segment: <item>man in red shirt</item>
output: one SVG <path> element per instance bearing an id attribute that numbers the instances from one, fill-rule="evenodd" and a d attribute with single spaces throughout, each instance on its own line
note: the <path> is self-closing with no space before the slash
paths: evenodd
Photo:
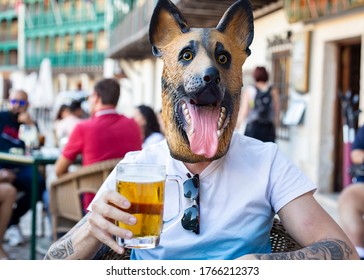
<path id="1" fill-rule="evenodd" d="M 85 166 L 105 160 L 124 157 L 127 152 L 132 151 L 141 150 L 142 140 L 140 128 L 133 119 L 117 113 L 115 109 L 119 100 L 120 92 L 120 85 L 115 79 L 103 79 L 95 85 L 94 90 L 89 99 L 91 118 L 81 122 L 75 126 L 66 145 L 63 150 L 61 155 L 55 164 L 55 171 L 57 176 L 67 173 L 69 167 L 75 160 L 78 155 L 82 154 L 82 165 Z M 88 202 L 94 195 L 84 195 L 84 207 L 88 205 Z"/>

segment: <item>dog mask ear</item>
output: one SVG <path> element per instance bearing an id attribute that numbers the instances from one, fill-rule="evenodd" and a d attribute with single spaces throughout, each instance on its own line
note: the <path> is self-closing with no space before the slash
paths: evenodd
<path id="1" fill-rule="evenodd" d="M 254 34 L 254 28 L 253 19 L 254 21 L 251 5 L 248 0 L 239 0 L 232 5 L 225 13 L 218 24 L 216 28 L 219 31 L 227 35 L 234 40 L 247 54 L 249 56 L 251 52 L 249 47 L 253 40 Z"/>
<path id="2" fill-rule="evenodd" d="M 182 33 L 185 33 L 189 31 L 188 25 L 184 17 L 180 12 L 176 6 L 169 0 L 159 0 L 155 8 L 151 19 L 149 31 L 149 40 L 152 46 L 152 51 L 154 55 L 158 57 L 162 55 L 161 48 L 165 46 L 173 40 L 174 38 Z"/>

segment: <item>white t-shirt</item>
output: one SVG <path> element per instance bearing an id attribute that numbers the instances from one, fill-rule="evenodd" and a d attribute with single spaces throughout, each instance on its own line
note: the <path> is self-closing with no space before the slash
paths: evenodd
<path id="1" fill-rule="evenodd" d="M 233 259 L 249 253 L 269 253 L 271 249 L 269 236 L 274 215 L 289 202 L 303 194 L 316 189 L 314 185 L 293 163 L 283 156 L 274 143 L 266 143 L 238 134 L 234 133 L 228 153 L 222 158 L 213 162 L 200 174 L 200 235 L 185 230 L 179 222 L 161 235 L 160 245 L 154 249 L 142 250 L 133 250 L 131 259 Z M 182 176 L 183 181 L 187 179 L 188 170 L 182 162 L 171 158 L 166 141 L 145 149 L 138 154 L 134 153 L 125 157 L 122 161 L 165 164 L 167 174 Z M 177 202 L 175 185 L 167 185 L 165 196 L 165 215 L 171 218 L 176 212 Z M 103 184 L 97 194 L 95 200 L 105 190 L 115 188 L 115 169 Z M 193 203 L 188 199 L 183 197 L 184 210 Z M 91 204 L 89 210 L 93 209 Z"/>
<path id="2" fill-rule="evenodd" d="M 163 134 L 158 132 L 154 132 L 148 136 L 144 141 L 142 145 L 142 148 L 144 148 L 152 144 L 158 143 L 163 140 L 165 139 Z"/>

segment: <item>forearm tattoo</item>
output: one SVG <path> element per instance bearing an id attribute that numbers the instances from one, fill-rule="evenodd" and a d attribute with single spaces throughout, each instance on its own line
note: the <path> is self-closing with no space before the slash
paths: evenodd
<path id="1" fill-rule="evenodd" d="M 51 246 L 44 258 L 44 260 L 61 259 L 67 259 L 67 258 L 75 253 L 71 238 L 74 231 L 83 225 L 86 221 L 86 217 L 84 217 L 74 228 L 62 237 Z"/>
<path id="2" fill-rule="evenodd" d="M 51 250 L 49 250 L 44 259 L 48 260 L 55 259 L 65 259 L 74 253 L 72 242 L 71 238 L 69 236 L 69 238 L 60 243 Z"/>
<path id="3" fill-rule="evenodd" d="M 334 239 L 328 239 L 326 240 L 320 241 L 302 249 L 296 251 L 288 252 L 277 253 L 267 254 L 256 254 L 255 257 L 261 260 L 341 260 L 350 259 L 353 253 L 352 249 L 344 242 L 340 240 Z"/>

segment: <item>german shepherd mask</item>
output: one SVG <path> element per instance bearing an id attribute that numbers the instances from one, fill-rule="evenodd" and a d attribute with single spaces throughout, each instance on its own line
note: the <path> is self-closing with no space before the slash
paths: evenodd
<path id="1" fill-rule="evenodd" d="M 164 64 L 162 76 L 162 116 L 165 128 L 166 138 L 172 157 L 183 162 L 192 163 L 210 161 L 220 158 L 227 153 L 238 116 L 242 83 L 242 65 L 250 54 L 249 47 L 253 39 L 253 16 L 250 2 L 246 0 L 237 1 L 225 12 L 216 28 L 190 28 L 184 17 L 175 5 L 169 0 L 159 0 L 152 15 L 149 31 L 149 37 L 154 55 L 163 59 Z"/>

